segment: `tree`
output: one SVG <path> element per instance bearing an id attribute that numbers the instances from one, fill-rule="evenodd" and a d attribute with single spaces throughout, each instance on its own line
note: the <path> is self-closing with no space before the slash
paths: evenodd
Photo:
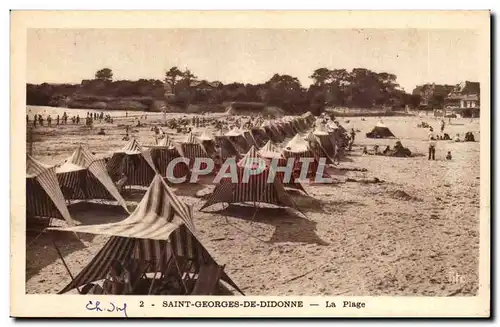
<path id="1" fill-rule="evenodd" d="M 310 77 L 310 78 L 314 80 L 314 84 L 318 86 L 323 86 L 331 77 L 330 73 L 332 72 L 329 69 L 325 68 L 319 68 L 317 69 L 316 69 Z"/>
<path id="2" fill-rule="evenodd" d="M 192 73 L 189 69 L 186 69 L 182 74 L 183 79 L 186 83 L 189 88 L 191 85 L 192 80 L 196 79 L 197 77 L 193 74 Z"/>
<path id="3" fill-rule="evenodd" d="M 169 84 L 172 90 L 172 93 L 175 93 L 175 87 L 177 83 L 178 78 L 183 76 L 183 72 L 176 67 L 172 67 L 171 69 L 166 72 L 165 77 L 165 82 Z"/>
<path id="4" fill-rule="evenodd" d="M 267 99 L 269 104 L 281 107 L 287 111 L 299 111 L 298 109 L 305 104 L 306 97 L 299 81 L 298 78 L 287 75 L 283 75 L 275 74 L 266 84 L 268 88 Z"/>
<path id="5" fill-rule="evenodd" d="M 113 77 L 113 74 L 111 69 L 107 68 L 103 68 L 95 73 L 95 79 L 106 81 L 112 81 Z"/>

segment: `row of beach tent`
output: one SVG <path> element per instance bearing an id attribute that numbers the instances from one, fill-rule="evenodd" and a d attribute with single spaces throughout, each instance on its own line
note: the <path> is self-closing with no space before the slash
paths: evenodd
<path id="1" fill-rule="evenodd" d="M 314 163 L 309 166 L 311 176 L 315 175 L 319 165 L 319 158 L 324 158 L 330 164 L 335 150 L 335 133 L 318 128 L 313 129 L 314 117 L 309 113 L 302 116 L 282 119 L 266 123 L 258 129 L 244 130 L 234 128 L 227 133 L 212 135 L 206 132 L 197 137 L 190 133 L 182 142 L 174 142 L 166 137 L 156 144 L 145 148 L 134 138 L 123 148 L 113 152 L 108 159 L 98 159 L 88 150 L 80 145 L 63 164 L 54 166 L 44 164 L 31 157 L 27 156 L 26 193 L 27 227 L 31 222 L 51 218 L 63 220 L 69 226 L 57 227 L 44 226 L 52 230 L 109 235 L 110 239 L 92 260 L 60 293 L 64 293 L 76 289 L 81 293 L 97 293 L 116 294 L 104 283 L 100 284 L 115 261 L 128 268 L 135 282 L 132 294 L 157 294 L 202 295 L 221 294 L 220 281 L 224 282 L 237 291 L 244 294 L 213 258 L 198 238 L 193 218 L 193 209 L 178 198 L 169 185 L 165 174 L 168 163 L 175 158 L 186 157 L 190 159 L 189 164 L 179 163 L 174 170 L 175 177 L 185 176 L 191 172 L 193 159 L 200 157 L 218 157 L 223 160 L 232 157 L 237 159 L 238 179 L 242 178 L 244 168 L 250 158 L 262 158 L 267 163 L 263 173 L 251 176 L 248 183 L 233 183 L 227 179 L 221 179 L 200 210 L 205 209 L 217 203 L 266 203 L 299 210 L 288 191 L 290 187 L 305 192 L 304 187 L 293 179 L 284 184 L 282 173 L 277 173 L 272 183 L 266 183 L 271 167 L 268 163 L 275 158 L 284 162 L 289 158 L 311 157 Z M 97 225 L 78 225 L 69 213 L 66 201 L 104 199 L 116 201 L 130 216 L 121 222 Z M 148 190 L 134 211 L 130 212 L 116 184 L 125 175 L 127 185 L 147 186 Z M 160 283 L 153 287 L 157 274 L 161 275 L 160 281 L 170 281 L 170 287 Z M 172 283 L 178 286 L 178 293 L 171 293 Z M 297 170 L 301 170 L 300 162 L 296 160 Z"/>

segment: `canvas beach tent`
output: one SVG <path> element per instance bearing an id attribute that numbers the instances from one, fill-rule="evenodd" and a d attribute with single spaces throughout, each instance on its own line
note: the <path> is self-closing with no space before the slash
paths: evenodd
<path id="1" fill-rule="evenodd" d="M 62 192 L 59 185 L 55 169 L 55 167 L 43 164 L 27 154 L 26 159 L 26 209 L 27 229 L 37 229 L 41 226 L 48 227 L 52 218 L 63 220 L 70 225 L 75 225 L 76 223 L 72 218 L 69 212 Z"/>
<path id="2" fill-rule="evenodd" d="M 378 122 L 374 128 L 368 133 L 366 133 L 366 137 L 369 138 L 394 138 L 395 136 L 389 128 L 381 122 Z"/>
<path id="3" fill-rule="evenodd" d="M 272 127 L 270 122 L 268 121 L 264 121 L 261 125 L 261 127 L 265 132 L 267 136 L 267 138 L 274 142 L 274 143 L 278 143 L 283 141 L 282 137 L 280 136 L 279 132 Z"/>
<path id="4" fill-rule="evenodd" d="M 163 138 L 158 140 L 156 145 L 154 146 L 163 147 L 174 147 L 175 145 L 173 141 L 169 136 L 165 134 Z"/>
<path id="5" fill-rule="evenodd" d="M 207 152 L 208 156 L 213 157 L 213 155 L 217 152 L 216 147 L 215 139 L 213 135 L 207 130 L 204 130 L 200 136 L 198 138 L 206 152 Z"/>
<path id="6" fill-rule="evenodd" d="M 285 138 L 291 138 L 295 135 L 289 123 L 284 121 L 279 121 L 281 122 L 276 123 L 276 125 L 279 129 L 282 135 L 284 135 Z"/>
<path id="7" fill-rule="evenodd" d="M 283 142 L 287 137 L 283 128 L 282 124 L 278 124 L 280 123 L 276 121 L 275 122 L 271 122 L 271 128 L 274 129 L 279 138 L 279 142 Z"/>
<path id="8" fill-rule="evenodd" d="M 271 168 L 271 161 L 276 160 L 279 167 L 286 167 L 287 163 L 287 159 L 283 155 L 281 150 L 274 144 L 269 140 L 262 148 L 258 150 L 258 154 L 263 158 L 267 160 L 267 161 Z M 284 178 L 285 172 L 277 172 L 275 176 L 282 181 L 285 188 L 291 188 L 299 190 L 306 194 L 307 193 L 302 185 L 297 180 L 298 176 L 292 173 L 290 179 L 288 183 L 285 183 Z"/>
<path id="9" fill-rule="evenodd" d="M 180 150 L 181 155 L 189 160 L 189 169 L 193 169 L 196 158 L 209 158 L 209 156 L 202 144 L 197 140 L 193 133 L 190 132 L 182 142 L 180 142 L 181 152 Z M 200 167 L 204 170 L 206 167 L 206 163 L 202 163 Z"/>
<path id="10" fill-rule="evenodd" d="M 259 127 L 259 128 L 254 127 L 254 128 L 251 129 L 250 132 L 251 133 L 256 145 L 259 147 L 260 147 L 266 144 L 270 139 L 267 135 L 265 129 Z"/>
<path id="11" fill-rule="evenodd" d="M 321 133 L 316 130 L 308 133 L 305 138 L 309 142 L 309 146 L 314 153 L 315 151 L 316 157 L 326 157 L 326 164 L 333 164 L 334 160 L 333 159 L 335 155 L 335 146 L 332 141 L 330 136 L 327 132 Z"/>
<path id="12" fill-rule="evenodd" d="M 143 149 L 136 139 L 132 139 L 121 149 L 114 152 L 113 153 L 106 166 L 109 174 L 114 181 L 121 179 L 125 175 L 127 179 L 126 185 L 133 186 L 149 186 L 151 182 L 156 174 L 157 170 L 151 156 L 151 149 Z"/>
<path id="13" fill-rule="evenodd" d="M 152 160 L 159 174 L 164 177 L 168 178 L 167 173 L 167 169 L 170 163 L 175 159 L 182 157 L 178 149 L 175 145 L 175 143 L 166 137 L 156 145 L 151 147 L 150 150 Z M 173 168 L 173 177 L 180 178 L 189 176 L 190 172 L 188 165 L 184 162 L 180 161 L 181 162 L 177 162 Z"/>
<path id="14" fill-rule="evenodd" d="M 243 153 L 245 153 L 249 150 L 250 146 L 248 142 L 243 133 L 243 131 L 235 127 L 233 127 L 230 131 L 224 134 L 227 137 L 234 143 L 238 145 L 243 151 Z"/>
<path id="15" fill-rule="evenodd" d="M 111 236 L 109 240 L 97 254 L 68 285 L 58 293 L 62 294 L 91 283 L 101 285 L 100 289 L 109 290 L 105 281 L 113 263 L 118 262 L 129 271 L 132 288 L 129 294 L 168 295 L 217 295 L 220 281 L 225 282 L 238 291 L 243 294 L 238 287 L 213 258 L 197 237 L 192 215 L 192 208 L 181 201 L 167 185 L 160 175 L 156 175 L 143 198 L 133 213 L 121 222 L 96 225 L 89 225 L 67 228 L 51 228 L 55 230 Z M 103 293 L 118 295 L 123 292 L 113 293 L 107 292 Z M 89 290 L 89 285 L 83 288 Z"/>
<path id="16" fill-rule="evenodd" d="M 220 131 L 214 135 L 217 148 L 217 151 L 222 160 L 226 160 L 228 158 L 235 158 L 239 157 L 240 153 L 244 153 L 243 149 L 242 149 L 228 138 Z"/>
<path id="17" fill-rule="evenodd" d="M 314 129 L 313 134 L 319 139 L 322 146 L 324 148 L 328 155 L 332 157 L 335 155 L 336 147 L 334 134 L 328 130 L 328 128 L 323 124 L 318 126 Z"/>
<path id="18" fill-rule="evenodd" d="M 66 200 L 90 200 L 95 199 L 116 200 L 120 206 L 124 208 L 127 213 L 129 212 L 125 201 L 106 170 L 104 159 L 98 159 L 88 150 L 80 145 L 65 162 L 56 168 L 57 179 Z"/>
<path id="19" fill-rule="evenodd" d="M 241 132 L 246 141 L 247 145 L 247 147 L 256 146 L 258 146 L 250 130 L 246 129 L 241 129 Z"/>
<path id="20" fill-rule="evenodd" d="M 307 179 L 315 178 L 319 168 L 319 158 L 314 151 L 311 150 L 308 143 L 300 134 L 297 134 L 288 142 L 283 150 L 283 154 L 285 158 L 295 158 L 295 171 L 299 172 L 302 170 L 302 166 L 306 164 L 300 161 L 300 158 L 311 158 L 312 162 L 309 163 L 308 168 Z M 323 171 L 323 177 L 326 178 L 330 177 L 326 171 Z"/>
<path id="21" fill-rule="evenodd" d="M 309 111 L 300 116 L 302 117 L 309 126 L 311 126 L 315 121 L 315 116 Z"/>
<path id="22" fill-rule="evenodd" d="M 234 184 L 230 177 L 221 179 L 220 183 L 216 185 L 215 189 L 211 195 L 200 209 L 201 211 L 217 203 L 225 203 L 229 204 L 238 203 L 252 203 L 256 206 L 257 203 L 264 203 L 282 207 L 288 207 L 298 210 L 291 196 L 286 191 L 279 178 L 275 178 L 271 183 L 267 183 L 270 170 L 268 164 L 261 173 L 249 176 L 248 182 L 244 182 L 245 169 L 249 169 L 249 165 L 257 158 L 264 160 L 259 154 L 255 147 L 251 147 L 250 151 L 236 164 L 238 181 Z"/>

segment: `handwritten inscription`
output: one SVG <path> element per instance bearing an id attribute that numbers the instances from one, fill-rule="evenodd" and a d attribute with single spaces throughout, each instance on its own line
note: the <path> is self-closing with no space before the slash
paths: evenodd
<path id="1" fill-rule="evenodd" d="M 86 306 L 86 309 L 89 311 L 102 312 L 106 311 L 107 312 L 123 312 L 124 316 L 127 317 L 127 304 L 125 303 L 124 302 L 122 306 L 115 305 L 114 303 L 110 302 L 109 301 L 109 305 L 105 305 L 98 301 L 92 302 L 94 301 L 89 301 Z"/>

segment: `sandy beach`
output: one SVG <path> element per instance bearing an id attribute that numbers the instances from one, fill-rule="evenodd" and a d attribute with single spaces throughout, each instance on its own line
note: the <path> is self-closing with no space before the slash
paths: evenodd
<path id="1" fill-rule="evenodd" d="M 178 186 L 176 192 L 182 200 L 194 206 L 195 223 L 203 243 L 232 278 L 247 295 L 423 295 L 428 296 L 475 295 L 478 289 L 480 166 L 479 119 L 453 119 L 445 131 L 452 137 L 457 133 L 474 132 L 477 143 L 456 143 L 452 141 L 438 141 L 435 161 L 427 161 L 427 130 L 416 126 L 423 120 L 438 129 L 440 122 L 430 115 L 422 117 L 383 117 L 383 121 L 403 144 L 419 156 L 402 158 L 361 155 L 364 145 L 394 146 L 396 139 L 368 140 L 365 136 L 379 120 L 375 117 L 341 118 L 340 123 L 346 128 L 358 129 L 352 153 L 334 171 L 335 184 L 304 186 L 309 195 L 294 195 L 295 200 L 307 217 L 291 216 L 283 210 L 260 209 L 252 222 L 253 210 L 240 210 L 237 218 L 231 210 L 217 213 L 204 213 L 197 211 L 205 201 L 196 194 L 214 186 L 199 184 Z M 49 127 L 37 127 L 34 133 L 33 157 L 45 163 L 56 164 L 67 158 L 78 144 L 83 144 L 100 157 L 124 146 L 125 124 L 136 126 L 136 117 L 116 117 L 113 124 L 97 123 L 93 129 L 71 124 Z M 72 280 L 46 234 L 33 241 L 27 249 L 26 293 L 56 293 Z M 74 236 L 58 233 L 57 243 L 72 274 L 76 275 L 100 249 L 107 240 L 104 236 L 85 236 L 79 241 Z M 83 206 L 79 204 L 69 207 L 73 217 L 79 221 L 107 222 L 126 218 L 112 207 Z M 144 127 L 133 127 L 131 135 L 143 146 L 154 145 L 152 127 L 164 121 L 163 114 L 156 114 L 140 120 Z M 131 204 L 140 202 L 141 192 L 137 191 L 124 197 Z M 374 184 L 353 182 L 347 179 L 371 179 L 375 177 L 384 182 Z M 454 283 L 450 276 L 465 276 L 465 283 Z M 169 136 L 177 140 L 184 136 L 165 128 Z M 451 161 L 444 160 L 448 150 L 454 155 Z M 104 128 L 106 135 L 96 135 L 100 128 Z M 204 130 L 195 128 L 193 132 L 198 135 Z M 169 113 L 168 119 L 177 116 Z"/>

